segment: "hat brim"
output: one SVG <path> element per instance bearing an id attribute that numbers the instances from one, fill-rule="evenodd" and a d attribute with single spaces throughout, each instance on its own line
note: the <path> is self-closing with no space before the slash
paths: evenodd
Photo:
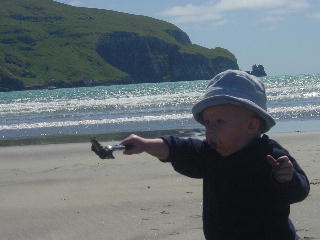
<path id="1" fill-rule="evenodd" d="M 273 127 L 276 123 L 272 116 L 268 114 L 265 110 L 253 102 L 247 99 L 233 97 L 231 96 L 221 95 L 217 95 L 211 97 L 205 98 L 200 101 L 193 106 L 192 111 L 194 117 L 196 121 L 197 121 L 201 124 L 204 125 L 204 123 L 202 117 L 202 111 L 207 108 L 213 106 L 223 104 L 229 104 L 240 105 L 245 107 L 251 110 L 257 114 L 264 122 L 265 123 L 262 130 L 262 133 L 269 131 L 271 127 Z"/>

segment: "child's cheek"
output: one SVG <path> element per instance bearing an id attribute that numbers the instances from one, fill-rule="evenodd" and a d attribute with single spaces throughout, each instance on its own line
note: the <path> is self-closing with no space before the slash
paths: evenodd
<path id="1" fill-rule="evenodd" d="M 206 139 L 210 147 L 216 150 L 217 146 L 216 139 L 213 134 L 210 134 L 210 133 L 206 131 Z"/>
<path id="2" fill-rule="evenodd" d="M 213 132 L 214 131 L 206 130 L 205 134 L 206 136 L 206 140 L 209 142 L 213 137 Z"/>

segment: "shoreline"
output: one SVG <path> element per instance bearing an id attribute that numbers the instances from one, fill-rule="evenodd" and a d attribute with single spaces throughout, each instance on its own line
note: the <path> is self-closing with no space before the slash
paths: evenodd
<path id="1" fill-rule="evenodd" d="M 195 137 L 204 136 L 204 130 L 199 128 L 200 129 L 184 129 L 162 130 L 157 130 L 130 132 L 108 133 L 92 134 L 70 135 L 41 136 L 37 137 L 24 138 L 0 139 L 0 147 L 14 146 L 37 145 L 58 144 L 77 143 L 81 143 L 90 142 L 90 137 L 96 137 L 98 141 L 119 141 L 123 139 L 131 134 L 135 134 L 139 135 L 143 137 L 149 138 L 167 135 L 177 135 L 183 137 Z"/>
<path id="2" fill-rule="evenodd" d="M 59 144 L 82 143 L 90 142 L 90 138 L 95 137 L 98 141 L 109 142 L 116 142 L 122 140 L 131 134 L 136 134 L 143 137 L 149 138 L 153 138 L 161 136 L 169 135 L 173 135 L 182 137 L 186 137 L 205 138 L 205 133 L 204 129 L 184 129 L 164 130 L 144 131 L 130 132 L 108 133 L 93 134 L 71 135 L 42 136 L 37 137 L 23 138 L 16 138 L 3 140 L 2 138 L 0 141 L 0 147 L 19 146 L 34 146 L 38 145 Z M 306 131 L 298 130 L 292 131 L 278 132 L 270 131 L 265 134 L 271 136 L 285 135 L 299 133 L 320 133 L 320 130 L 304 130 Z"/>
<path id="3" fill-rule="evenodd" d="M 119 141 L 123 139 L 131 134 L 136 134 L 145 137 L 149 138 L 167 135 L 175 135 L 183 137 L 204 137 L 205 135 L 204 128 L 199 125 L 194 128 L 188 128 L 166 129 L 162 130 L 130 131 L 113 132 L 105 133 L 99 133 L 71 134 L 51 135 L 24 137 L 11 138 L 5 139 L 4 135 L 0 141 L 0 147 L 13 146 L 36 145 L 56 144 L 71 143 L 82 143 L 89 142 L 91 137 L 96 137 L 100 141 Z M 320 132 L 320 126 L 319 128 L 320 120 L 315 119 L 315 120 L 308 119 L 310 120 L 287 120 L 277 121 L 277 123 L 271 130 L 267 132 L 267 135 L 279 134 L 283 133 L 302 132 Z"/>

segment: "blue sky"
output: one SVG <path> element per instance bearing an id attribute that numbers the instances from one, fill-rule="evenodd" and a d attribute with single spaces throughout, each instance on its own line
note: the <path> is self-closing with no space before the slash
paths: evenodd
<path id="1" fill-rule="evenodd" d="M 231 51 L 237 57 L 240 70 L 250 70 L 252 64 L 263 64 L 268 75 L 298 74 L 309 73 L 320 73 L 320 0 L 217 0 L 213 1 L 197 0 L 58 0 L 56 1 L 76 6 L 112 10 L 134 14 L 143 15 L 167 21 L 176 25 L 188 34 L 192 42 L 209 48 L 222 47 Z"/>

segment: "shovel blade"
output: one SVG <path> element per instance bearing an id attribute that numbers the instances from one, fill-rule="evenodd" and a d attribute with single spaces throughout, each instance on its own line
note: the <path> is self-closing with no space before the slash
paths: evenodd
<path id="1" fill-rule="evenodd" d="M 90 140 L 92 145 L 91 146 L 91 150 L 102 159 L 114 159 L 115 157 L 113 155 L 113 149 L 111 148 L 107 148 L 102 146 L 96 139 L 97 138 L 91 138 L 91 140 Z"/>

